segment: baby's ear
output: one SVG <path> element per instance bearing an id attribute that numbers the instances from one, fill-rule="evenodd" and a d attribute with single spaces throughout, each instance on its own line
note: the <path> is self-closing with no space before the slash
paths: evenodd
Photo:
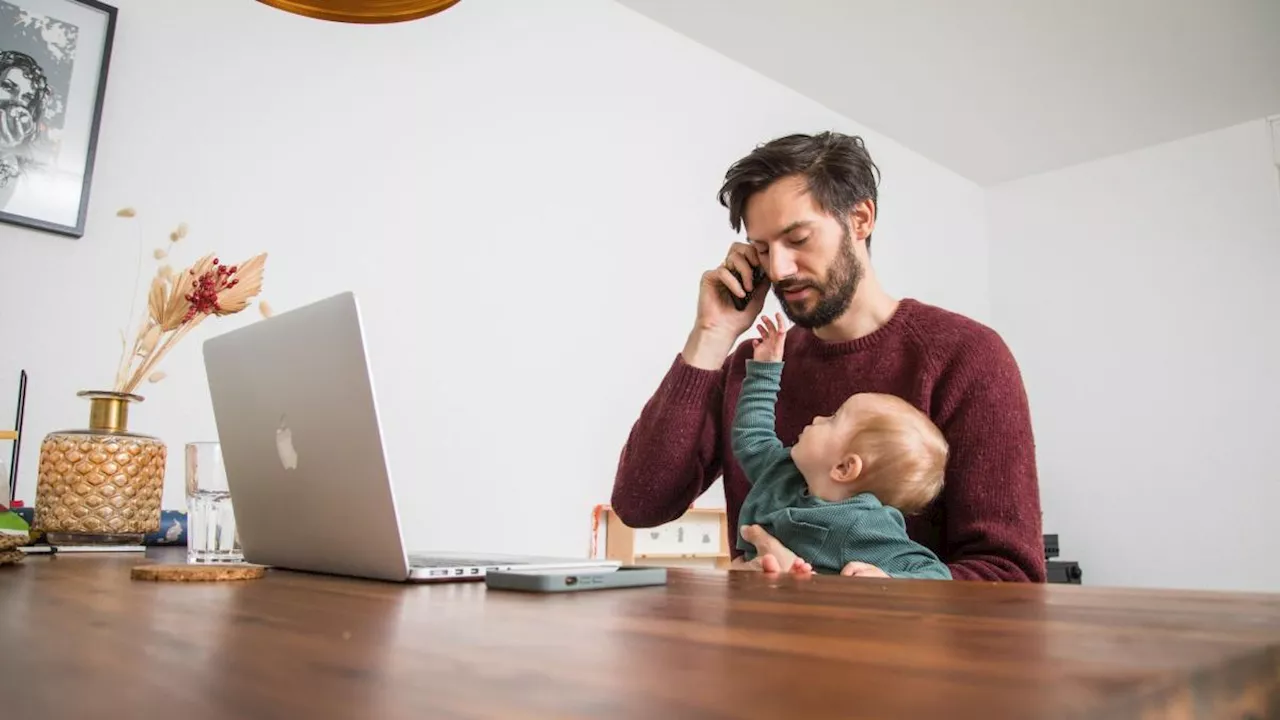
<path id="1" fill-rule="evenodd" d="M 834 481 L 840 483 L 851 483 L 859 477 L 864 466 L 862 458 L 857 453 L 851 453 L 844 456 L 839 463 L 834 466 L 831 472 L 831 476 Z"/>

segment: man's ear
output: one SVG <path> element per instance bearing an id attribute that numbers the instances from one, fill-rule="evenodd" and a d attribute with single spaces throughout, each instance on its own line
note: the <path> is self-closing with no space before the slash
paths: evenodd
<path id="1" fill-rule="evenodd" d="M 864 464 L 862 459 L 857 453 L 850 453 L 843 458 L 831 471 L 831 476 L 834 481 L 838 483 L 848 483 L 852 482 L 858 478 L 863 470 Z"/>
<path id="2" fill-rule="evenodd" d="M 853 237 L 858 240 L 864 240 L 873 234 L 877 209 L 873 200 L 865 199 L 855 204 L 849 214 L 850 231 Z"/>

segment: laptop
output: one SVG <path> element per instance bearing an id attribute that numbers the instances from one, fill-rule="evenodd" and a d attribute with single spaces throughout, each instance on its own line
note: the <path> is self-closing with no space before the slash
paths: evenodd
<path id="1" fill-rule="evenodd" d="M 355 295 L 348 291 L 208 339 L 202 345 L 207 377 L 242 549 L 247 562 L 294 570 L 391 581 L 432 582 L 482 579 L 488 571 L 610 570 L 621 564 L 612 560 L 448 552 L 407 552 L 383 442 L 383 438 L 358 304 Z"/>

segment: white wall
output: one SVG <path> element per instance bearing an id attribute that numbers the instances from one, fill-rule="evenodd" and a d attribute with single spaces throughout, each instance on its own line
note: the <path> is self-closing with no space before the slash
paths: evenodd
<path id="1" fill-rule="evenodd" d="M 87 408 L 74 392 L 109 384 L 134 277 L 139 237 L 113 214 L 121 205 L 137 206 L 147 253 L 181 220 L 192 226 L 183 260 L 213 249 L 232 261 L 269 251 L 264 295 L 278 312 L 350 288 L 362 301 L 398 491 L 412 544 L 581 554 L 587 550 L 590 508 L 608 498 L 618 452 L 637 411 L 681 346 L 693 316 L 695 285 L 701 270 L 720 261 L 732 234 L 714 195 L 727 165 L 761 141 L 783 133 L 831 128 L 864 133 L 886 176 L 874 257 L 891 290 L 988 319 L 985 209 L 979 188 L 816 104 L 608 0 L 469 0 L 432 19 L 392 27 L 354 27 L 293 17 L 257 3 L 220 0 L 116 0 L 121 9 L 86 237 L 77 241 L 0 225 L 0 417 L 8 417 L 20 367 L 31 373 L 19 496 L 33 502 L 39 438 L 51 430 L 84 425 Z M 164 363 L 169 375 L 132 414 L 133 429 L 158 434 L 174 448 L 215 433 L 198 347 L 203 339 L 257 318 L 248 313 L 202 325 Z M 173 453 L 164 505 L 182 507 L 181 466 Z"/>
<path id="2" fill-rule="evenodd" d="M 1258 121 L 992 188 L 989 193 L 993 313 L 997 329 L 1008 339 L 1024 370 L 1037 434 L 1046 531 L 1061 533 L 1064 558 L 1080 561 L 1088 584 L 1280 591 L 1280 561 L 1274 514 L 1280 503 L 1280 470 L 1274 449 L 1280 436 L 1280 328 L 1274 284 L 1280 269 L 1280 188 L 1265 122 Z"/>

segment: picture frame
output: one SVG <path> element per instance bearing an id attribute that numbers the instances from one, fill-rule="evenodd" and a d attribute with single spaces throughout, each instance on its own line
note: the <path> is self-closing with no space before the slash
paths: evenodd
<path id="1" fill-rule="evenodd" d="M 100 0 L 0 0 L 0 222 L 78 238 L 83 237 L 118 11 Z"/>

